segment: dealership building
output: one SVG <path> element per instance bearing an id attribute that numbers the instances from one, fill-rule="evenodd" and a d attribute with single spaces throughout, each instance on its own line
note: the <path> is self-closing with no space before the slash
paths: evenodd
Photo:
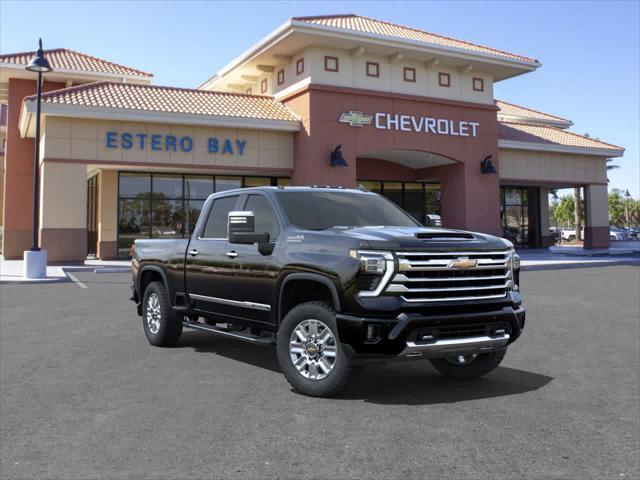
<path id="1" fill-rule="evenodd" d="M 292 18 L 194 89 L 154 86 L 152 74 L 67 49 L 44 50 L 54 71 L 45 75 L 42 100 L 40 165 L 40 240 L 51 261 L 80 261 L 91 255 L 102 259 L 127 258 L 134 238 L 178 238 L 190 235 L 204 200 L 213 192 L 249 186 L 330 185 L 367 188 L 385 195 L 424 223 L 430 214 L 440 214 L 443 226 L 481 231 L 507 237 L 521 247 L 549 246 L 548 201 L 550 189 L 581 187 L 584 197 L 585 247 L 606 247 L 609 243 L 606 159 L 623 155 L 623 148 L 570 132 L 572 121 L 494 98 L 493 84 L 536 70 L 542 65 L 535 59 L 386 22 L 354 15 Z M 0 102 L 2 106 L 2 251 L 5 258 L 19 258 L 31 247 L 33 200 L 33 160 L 36 114 L 36 75 L 24 69 L 35 52 L 0 54 Z"/>

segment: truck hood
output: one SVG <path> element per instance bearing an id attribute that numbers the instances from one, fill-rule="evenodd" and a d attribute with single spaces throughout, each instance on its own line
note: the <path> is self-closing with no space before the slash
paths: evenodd
<path id="1" fill-rule="evenodd" d="M 380 250 L 396 250 L 400 249 L 413 250 L 481 251 L 498 250 L 504 250 L 512 246 L 510 241 L 494 236 L 481 233 L 441 228 L 397 227 L 338 227 L 328 230 L 335 234 L 345 236 L 358 240 L 361 248 Z"/>

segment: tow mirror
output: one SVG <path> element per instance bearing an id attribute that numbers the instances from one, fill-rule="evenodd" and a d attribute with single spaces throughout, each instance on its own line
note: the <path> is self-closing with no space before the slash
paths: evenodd
<path id="1" fill-rule="evenodd" d="M 256 233 L 255 228 L 254 213 L 251 211 L 233 211 L 228 213 L 228 237 L 230 243 L 243 244 L 265 243 L 269 242 L 269 233 Z"/>

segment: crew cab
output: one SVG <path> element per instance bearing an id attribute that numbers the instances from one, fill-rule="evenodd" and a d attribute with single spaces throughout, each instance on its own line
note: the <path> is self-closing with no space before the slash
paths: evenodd
<path id="1" fill-rule="evenodd" d="M 359 368 L 373 361 L 384 362 L 400 359 L 428 359 L 440 373 L 459 380 L 475 379 L 496 369 L 509 347 L 522 333 L 526 318 L 519 291 L 519 259 L 510 241 L 486 234 L 440 228 L 426 228 L 392 202 L 377 194 L 363 190 L 323 187 L 262 187 L 220 192 L 210 196 L 205 203 L 190 239 L 164 240 L 136 240 L 132 249 L 133 297 L 147 338 L 152 345 L 167 347 L 176 345 L 184 327 L 261 345 L 274 345 L 282 372 L 296 390 L 310 396 L 332 396 L 343 388 Z"/>

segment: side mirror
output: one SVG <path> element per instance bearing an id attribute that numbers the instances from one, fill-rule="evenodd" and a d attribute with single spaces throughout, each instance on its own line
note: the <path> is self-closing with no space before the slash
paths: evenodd
<path id="1" fill-rule="evenodd" d="M 254 228 L 255 228 L 254 215 L 253 211 L 233 211 L 228 213 L 228 237 L 230 243 L 241 244 L 268 243 L 270 238 L 268 233 L 255 233 Z"/>

